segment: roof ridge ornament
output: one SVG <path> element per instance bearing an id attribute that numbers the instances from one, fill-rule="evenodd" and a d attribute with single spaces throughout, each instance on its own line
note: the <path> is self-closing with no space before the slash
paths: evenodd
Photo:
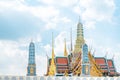
<path id="1" fill-rule="evenodd" d="M 115 55 L 113 54 L 112 60 L 114 60 Z"/>
<path id="2" fill-rule="evenodd" d="M 107 59 L 108 52 L 106 52 L 105 57 Z"/>

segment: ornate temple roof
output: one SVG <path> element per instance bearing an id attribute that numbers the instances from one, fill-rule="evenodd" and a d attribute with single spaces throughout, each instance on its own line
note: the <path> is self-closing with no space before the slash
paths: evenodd
<path id="1" fill-rule="evenodd" d="M 108 72 L 109 72 L 107 61 L 107 59 L 103 57 L 95 57 L 95 60 L 96 62 L 100 67 L 102 71 L 107 73 Z"/>
<path id="2" fill-rule="evenodd" d="M 68 58 L 66 57 L 56 57 L 56 63 L 57 73 L 65 73 L 66 69 L 68 71 L 69 68 L 68 63 Z"/>
<path id="3" fill-rule="evenodd" d="M 108 67 L 114 67 L 113 60 L 112 59 L 108 59 L 107 61 L 108 65 Z"/>
<path id="4" fill-rule="evenodd" d="M 112 76 L 116 75 L 116 72 L 114 64 L 112 59 L 107 59 L 103 57 L 95 57 L 95 59 L 96 63 L 100 66 L 101 70 L 105 72 L 109 72 L 107 73 Z"/>
<path id="5" fill-rule="evenodd" d="M 48 70 L 49 73 L 49 68 L 51 64 L 51 62 L 54 62 L 55 68 L 54 67 L 55 71 L 55 74 L 53 75 L 64 76 L 64 73 L 66 73 L 74 75 L 78 75 L 78 76 L 82 74 L 81 71 L 82 70 L 84 71 L 82 72 L 89 71 L 88 69 L 90 69 L 91 72 L 90 73 L 91 76 L 116 76 L 116 73 L 119 75 L 120 75 L 119 73 L 117 73 L 115 69 L 115 67 L 112 59 L 108 59 L 105 57 L 95 57 L 90 53 L 92 52 L 88 51 L 88 47 L 84 47 L 83 46 L 84 43 L 85 45 L 86 46 L 88 45 L 86 44 L 85 43 L 83 32 L 83 25 L 80 23 L 78 23 L 77 30 L 77 37 L 76 42 L 74 48 L 74 50 L 72 50 L 72 36 L 71 39 L 71 51 L 67 52 L 66 43 L 66 39 L 65 42 L 64 53 L 64 57 L 58 56 L 60 57 L 55 57 L 54 50 L 54 46 L 53 41 L 54 41 L 52 38 L 52 58 L 49 59 Z M 89 61 L 92 67 L 87 67 L 88 65 Z M 84 67 L 85 65 L 86 67 Z M 90 54 L 87 54 L 88 53 Z M 83 54 L 85 55 L 82 55 Z M 52 72 L 52 69 L 51 70 Z"/>
<path id="6" fill-rule="evenodd" d="M 67 57 L 56 57 L 56 64 L 59 65 L 68 65 L 68 61 Z"/>
<path id="7" fill-rule="evenodd" d="M 112 59 L 108 59 L 107 61 L 109 70 L 110 71 L 110 75 L 115 75 L 116 73 L 115 67 Z"/>
<path id="8" fill-rule="evenodd" d="M 106 59 L 103 57 L 95 57 L 95 61 L 100 65 L 106 65 Z"/>

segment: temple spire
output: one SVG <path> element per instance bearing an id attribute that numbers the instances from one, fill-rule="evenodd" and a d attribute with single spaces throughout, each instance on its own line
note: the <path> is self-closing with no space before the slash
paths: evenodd
<path id="1" fill-rule="evenodd" d="M 72 44 L 72 27 L 70 33 L 71 45 L 71 53 L 73 51 Z"/>
<path id="2" fill-rule="evenodd" d="M 77 35 L 75 47 L 74 53 L 79 53 L 82 48 L 83 44 L 85 43 L 84 39 L 83 26 L 81 22 L 80 23 L 80 19 L 79 17 L 79 21 L 77 25 Z"/>
<path id="3" fill-rule="evenodd" d="M 54 43 L 53 32 L 52 33 L 52 58 L 54 61 L 54 55 L 55 57 L 54 50 Z"/>
<path id="4" fill-rule="evenodd" d="M 28 63 L 27 72 L 27 76 L 36 76 L 36 69 L 35 56 L 35 45 L 32 40 L 29 45 L 29 56 Z"/>
<path id="5" fill-rule="evenodd" d="M 50 64 L 48 75 L 50 76 L 54 76 L 56 72 L 56 68 L 54 58 L 55 54 L 54 53 L 54 45 L 53 32 L 52 35 L 52 58 Z"/>
<path id="6" fill-rule="evenodd" d="M 80 21 L 80 16 L 79 19 L 77 26 L 77 38 L 83 37 L 84 39 L 83 33 L 84 35 L 83 30 L 83 26 L 81 22 Z"/>
<path id="7" fill-rule="evenodd" d="M 68 55 L 66 47 L 66 40 L 65 38 L 64 47 L 64 56 L 67 57 Z"/>

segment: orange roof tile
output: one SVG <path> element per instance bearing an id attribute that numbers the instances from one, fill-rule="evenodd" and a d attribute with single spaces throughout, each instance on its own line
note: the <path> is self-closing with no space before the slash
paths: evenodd
<path id="1" fill-rule="evenodd" d="M 67 65 L 68 63 L 68 59 L 65 57 L 58 57 L 60 58 L 56 58 L 56 63 L 59 64 Z"/>
<path id="2" fill-rule="evenodd" d="M 105 59 L 103 58 L 95 58 L 96 63 L 100 65 L 105 65 L 106 63 Z"/>
<path id="3" fill-rule="evenodd" d="M 107 60 L 107 62 L 109 67 L 114 67 L 113 64 L 112 60 Z"/>

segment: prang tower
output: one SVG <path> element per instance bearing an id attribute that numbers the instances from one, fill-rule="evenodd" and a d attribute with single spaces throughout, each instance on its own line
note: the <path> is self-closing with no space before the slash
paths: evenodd
<path id="1" fill-rule="evenodd" d="M 27 76 L 36 76 L 36 69 L 35 56 L 35 46 L 33 42 L 31 42 L 29 46 L 29 56 L 28 63 L 27 72 Z"/>
<path id="2" fill-rule="evenodd" d="M 73 52 L 72 54 L 73 54 L 71 67 L 73 67 L 73 66 L 75 63 L 76 59 L 80 56 L 82 51 L 82 47 L 85 42 L 84 38 L 83 27 L 82 23 L 80 21 L 80 17 L 77 25 L 77 34 L 76 41 Z"/>
<path id="3" fill-rule="evenodd" d="M 77 25 L 77 36 L 75 45 L 74 54 L 79 53 L 81 51 L 82 47 L 85 42 L 84 39 L 83 30 L 83 26 L 81 22 L 80 23 L 80 18 L 79 21 Z"/>

